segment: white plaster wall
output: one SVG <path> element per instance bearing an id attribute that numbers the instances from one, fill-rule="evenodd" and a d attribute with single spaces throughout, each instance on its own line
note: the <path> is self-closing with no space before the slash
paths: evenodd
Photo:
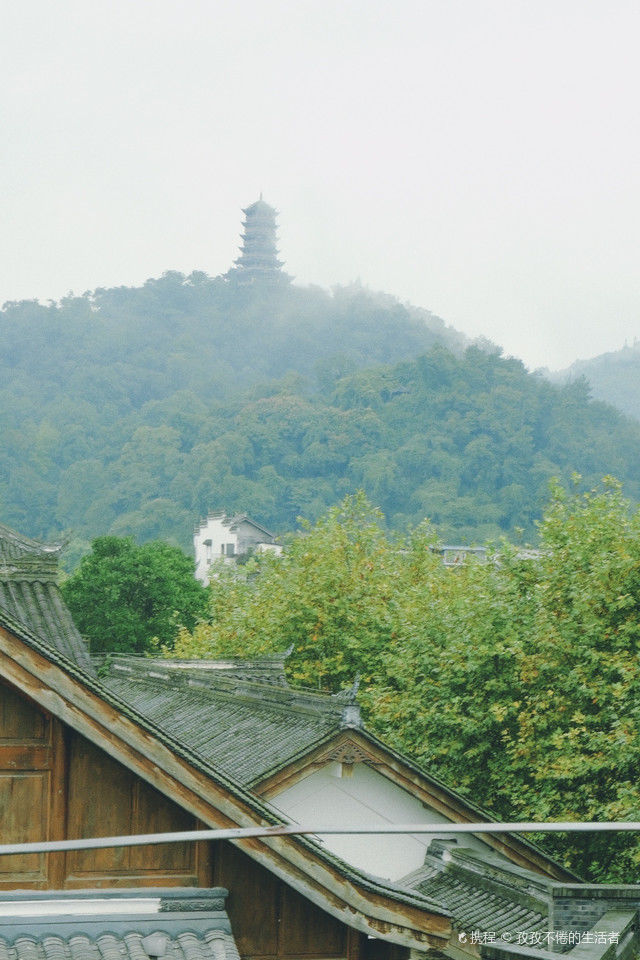
<path id="1" fill-rule="evenodd" d="M 272 553 L 277 556 L 281 556 L 283 552 L 283 548 L 280 544 L 261 542 L 256 545 L 256 551 L 259 553 Z"/>
<path id="2" fill-rule="evenodd" d="M 196 578 L 204 584 L 208 583 L 210 562 L 218 561 L 225 558 L 221 551 L 222 545 L 231 544 L 237 549 L 237 534 L 229 529 L 223 522 L 224 516 L 207 518 L 207 521 L 196 530 L 194 537 L 194 547 L 196 568 L 195 573 Z M 211 540 L 210 555 L 208 552 L 208 548 L 205 544 L 205 540 Z"/>
<path id="3" fill-rule="evenodd" d="M 443 824 L 443 829 L 436 837 L 455 837 L 445 827 L 450 821 L 436 810 L 423 805 L 421 801 L 380 774 L 374 768 L 362 763 L 354 764 L 351 777 L 340 776 L 342 764 L 330 763 L 277 795 L 270 802 L 295 823 L 352 827 L 373 824 L 397 823 Z M 435 835 L 356 836 L 326 835 L 320 838 L 327 848 L 351 864 L 380 877 L 396 880 L 421 866 L 428 846 Z M 491 848 L 475 838 L 465 835 L 457 838 L 460 844 L 486 853 Z"/>

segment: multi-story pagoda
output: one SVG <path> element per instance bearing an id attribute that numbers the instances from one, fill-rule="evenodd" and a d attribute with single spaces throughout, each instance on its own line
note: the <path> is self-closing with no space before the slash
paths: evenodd
<path id="1" fill-rule="evenodd" d="M 260 199 L 242 210 L 245 216 L 243 225 L 242 244 L 240 255 L 235 261 L 235 267 L 228 272 L 227 277 L 243 284 L 259 282 L 290 282 L 292 278 L 282 271 L 283 262 L 278 259 L 276 236 L 276 221 L 277 211 L 263 200 L 260 193 Z"/>

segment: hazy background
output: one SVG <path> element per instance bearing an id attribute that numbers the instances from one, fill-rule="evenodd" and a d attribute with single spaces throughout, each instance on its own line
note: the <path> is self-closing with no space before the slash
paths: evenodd
<path id="1" fill-rule="evenodd" d="M 1 146 L 0 301 L 37 297 L 44 300 L 101 286 L 140 283 L 169 269 L 223 273 L 237 254 L 241 210 L 260 193 L 280 210 L 280 250 L 297 282 L 330 286 L 355 280 L 430 309 L 470 335 L 484 334 L 533 366 L 558 366 L 620 346 L 638 333 L 640 216 L 638 104 L 640 6 L 635 2 L 479 0 L 405 0 L 400 2 L 255 0 L 227 4 L 208 0 L 25 1 L 3 6 L 0 70 Z"/>

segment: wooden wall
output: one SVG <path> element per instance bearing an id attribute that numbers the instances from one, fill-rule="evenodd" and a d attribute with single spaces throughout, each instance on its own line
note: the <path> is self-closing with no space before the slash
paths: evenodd
<path id="1" fill-rule="evenodd" d="M 194 818 L 74 731 L 70 730 L 0 681 L 0 832 L 5 843 L 178 830 L 195 828 Z M 205 845 L 188 844 L 20 856 L 0 858 L 0 889 L 20 888 L 47 889 L 153 885 L 202 885 L 209 877 L 208 851 Z"/>
<path id="2" fill-rule="evenodd" d="M 242 957 L 269 960 L 339 958 L 391 960 L 403 955 L 385 943 L 376 945 L 320 909 L 231 844 L 190 843 L 63 853 L 0 857 L 0 889 L 59 889 L 149 886 L 224 886 L 229 890 L 228 909 Z M 197 829 L 195 818 L 101 750 L 0 680 L 0 839 L 5 843 Z"/>

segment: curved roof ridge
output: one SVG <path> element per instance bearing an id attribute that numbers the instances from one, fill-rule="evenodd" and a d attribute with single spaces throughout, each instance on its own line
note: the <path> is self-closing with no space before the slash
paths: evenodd
<path id="1" fill-rule="evenodd" d="M 61 543 L 48 544 L 43 541 L 30 538 L 25 535 L 19 533 L 8 526 L 0 522 L 0 557 L 7 555 L 3 544 L 8 541 L 13 547 L 18 549 L 22 554 L 41 556 L 49 556 L 53 555 L 57 556 L 65 545 Z M 9 552 L 9 556 L 14 560 L 15 554 Z"/>
<path id="2" fill-rule="evenodd" d="M 126 675 L 134 681 L 155 683 L 160 682 L 171 688 L 184 685 L 194 692 L 214 697 L 222 695 L 255 702 L 271 709 L 298 710 L 305 713 L 335 719 L 338 723 L 343 715 L 345 706 L 350 704 L 350 691 L 342 691 L 334 695 L 290 687 L 282 671 L 287 654 L 247 661 L 232 659 L 220 661 L 196 661 L 114 655 L 104 658 L 111 676 Z M 262 676 L 259 671 L 262 665 L 266 668 Z"/>

